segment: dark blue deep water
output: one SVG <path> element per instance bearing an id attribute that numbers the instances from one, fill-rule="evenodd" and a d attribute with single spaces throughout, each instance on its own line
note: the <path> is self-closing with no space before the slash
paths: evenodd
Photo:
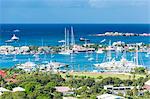
<path id="1" fill-rule="evenodd" d="M 11 38 L 13 34 L 15 34 L 20 38 L 19 42 L 14 42 L 16 43 L 10 45 L 14 45 L 18 46 L 27 45 L 34 45 L 41 46 L 42 44 L 42 40 L 44 45 L 59 45 L 58 41 L 64 39 L 64 28 L 66 27 L 69 29 L 72 25 L 74 29 L 74 31 L 75 39 L 78 44 L 80 44 L 79 39 L 80 37 L 84 37 L 89 39 L 94 43 L 98 43 L 105 38 L 105 39 L 115 41 L 123 41 L 127 43 L 136 43 L 141 42 L 146 43 L 150 43 L 150 41 L 149 37 L 100 37 L 88 36 L 91 34 L 104 33 L 108 31 L 109 32 L 119 32 L 142 33 L 150 33 L 150 24 L 1 24 L 0 27 L 0 45 L 6 44 L 5 43 L 4 41 L 9 39 Z M 16 29 L 20 30 L 20 32 L 14 32 L 12 31 Z"/>

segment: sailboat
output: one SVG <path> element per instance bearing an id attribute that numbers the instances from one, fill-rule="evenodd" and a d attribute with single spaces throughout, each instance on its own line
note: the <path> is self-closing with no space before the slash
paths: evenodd
<path id="1" fill-rule="evenodd" d="M 89 61 L 93 61 L 94 59 L 92 56 L 92 52 L 91 52 L 89 57 L 88 60 Z"/>
<path id="2" fill-rule="evenodd" d="M 47 61 L 47 57 L 46 53 L 44 53 L 44 57 L 42 63 L 49 63 L 49 61 Z"/>
<path id="3" fill-rule="evenodd" d="M 70 50 L 69 37 L 69 29 L 68 31 L 65 27 L 65 43 L 64 48 L 65 46 L 64 50 L 59 53 L 59 54 L 66 55 L 71 55 L 72 52 L 73 54 L 73 50 Z M 71 26 L 71 31 L 73 31 L 73 28 Z M 71 43 L 72 47 L 73 45 L 72 44 L 74 43 Z M 73 41 L 73 40 L 72 39 L 72 41 Z"/>
<path id="4" fill-rule="evenodd" d="M 19 60 L 17 58 L 16 60 L 16 55 L 15 53 L 13 60 L 11 61 L 15 61 L 14 62 Z"/>
<path id="5" fill-rule="evenodd" d="M 150 57 L 150 52 L 147 52 L 145 55 L 145 57 Z"/>
<path id="6" fill-rule="evenodd" d="M 94 59 L 95 58 L 91 57 L 87 60 L 89 61 L 93 61 Z"/>
<path id="7" fill-rule="evenodd" d="M 87 58 L 89 58 L 89 54 L 87 49 L 86 52 L 86 53 L 84 57 Z M 85 47 L 87 45 L 87 41 L 85 39 Z"/>
<path id="8" fill-rule="evenodd" d="M 35 60 L 35 61 L 39 61 L 40 59 L 38 54 L 34 54 Z"/>
<path id="9" fill-rule="evenodd" d="M 143 67 L 143 65 L 139 65 L 138 58 L 138 49 L 137 47 L 136 52 L 134 56 L 134 61 L 128 61 L 125 57 L 125 55 L 123 55 L 121 59 L 119 60 L 121 61 L 116 61 L 115 59 L 111 57 L 111 49 L 110 51 L 111 46 L 107 47 L 109 48 L 108 51 L 107 57 L 106 61 L 102 63 L 94 64 L 94 66 L 96 66 L 98 68 L 102 68 L 108 70 L 112 71 L 111 70 L 117 71 L 116 70 L 120 71 L 131 72 L 131 70 L 132 70 L 137 67 Z M 125 52 L 124 54 L 126 54 Z"/>

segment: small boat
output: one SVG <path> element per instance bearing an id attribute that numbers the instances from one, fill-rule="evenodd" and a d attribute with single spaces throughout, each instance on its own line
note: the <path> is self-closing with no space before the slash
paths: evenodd
<path id="1" fill-rule="evenodd" d="M 35 57 L 35 61 L 39 61 L 40 59 L 38 54 L 34 54 L 33 56 Z"/>
<path id="2" fill-rule="evenodd" d="M 90 56 L 86 55 L 83 57 L 87 58 Z"/>
<path id="3" fill-rule="evenodd" d="M 44 57 L 42 63 L 46 64 L 50 62 L 47 60 L 47 56 L 45 52 Z M 51 53 L 51 57 L 52 59 L 52 55 Z"/>
<path id="4" fill-rule="evenodd" d="M 14 32 L 20 32 L 20 30 L 19 29 L 15 29 L 15 30 L 12 31 Z"/>
<path id="5" fill-rule="evenodd" d="M 149 54 L 146 54 L 145 57 L 149 57 Z"/>
<path id="6" fill-rule="evenodd" d="M 91 41 L 89 39 L 83 38 L 82 37 L 78 39 L 81 41 Z"/>
<path id="7" fill-rule="evenodd" d="M 145 55 L 145 57 L 149 57 L 150 56 L 150 52 L 147 52 Z"/>
<path id="8" fill-rule="evenodd" d="M 20 39 L 19 38 L 19 36 L 18 38 L 15 34 L 12 35 L 14 36 L 10 39 L 15 41 Z"/>
<path id="9" fill-rule="evenodd" d="M 60 43 L 65 43 L 65 40 L 59 40 L 61 41 L 57 41 Z"/>
<path id="10" fill-rule="evenodd" d="M 82 41 L 85 41 L 85 38 L 81 38 L 78 40 Z"/>
<path id="11" fill-rule="evenodd" d="M 98 70 L 94 70 L 91 72 L 96 73 L 98 72 Z"/>
<path id="12" fill-rule="evenodd" d="M 16 55 L 14 55 L 14 57 L 12 61 L 15 62 L 19 60 L 17 58 L 16 60 Z"/>
<path id="13" fill-rule="evenodd" d="M 95 59 L 93 58 L 92 57 L 87 60 L 89 61 L 93 61 Z"/>
<path id="14" fill-rule="evenodd" d="M 48 66 L 53 67 L 51 68 L 56 69 L 67 66 L 66 64 L 58 62 L 52 62 L 52 61 L 45 66 L 50 67 Z"/>
<path id="15" fill-rule="evenodd" d="M 72 52 L 70 51 L 63 51 L 58 54 L 67 55 L 71 55 Z"/>
<path id="16" fill-rule="evenodd" d="M 104 39 L 99 43 L 102 43 L 106 41 L 106 39 Z"/>

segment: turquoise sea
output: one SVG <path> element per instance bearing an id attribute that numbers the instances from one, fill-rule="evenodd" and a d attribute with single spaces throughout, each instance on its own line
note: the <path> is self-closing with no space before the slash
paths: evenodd
<path id="1" fill-rule="evenodd" d="M 148 44 L 150 44 L 150 38 L 148 37 L 137 37 L 139 36 L 131 37 L 98 37 L 90 36 L 90 34 L 104 33 L 108 31 L 118 32 L 141 33 L 150 33 L 150 24 L 1 24 L 0 33 L 0 45 L 6 45 L 5 41 L 11 38 L 13 34 L 16 34 L 20 39 L 19 41 L 8 45 L 19 46 L 29 45 L 42 46 L 42 45 L 47 46 L 56 46 L 61 44 L 57 41 L 64 39 L 64 29 L 65 27 L 69 28 L 73 25 L 74 29 L 75 40 L 77 44 L 83 44 L 83 42 L 80 42 L 79 39 L 80 37 L 84 37 L 91 40 L 90 41 L 91 43 L 95 43 L 99 44 L 101 40 L 105 39 L 107 40 L 111 40 L 112 42 L 117 41 L 122 41 L 126 43 L 138 43 L 142 42 Z M 100 54 L 97 57 L 96 53 L 89 53 L 89 57 L 91 57 L 95 59 L 91 61 L 88 61 L 88 58 L 84 57 L 87 53 L 82 53 L 78 54 L 74 54 L 71 58 L 71 56 L 67 56 L 56 54 L 54 54 L 52 58 L 50 54 L 44 55 L 40 55 L 40 60 L 35 62 L 35 58 L 31 55 L 17 55 L 15 58 L 19 60 L 15 62 L 12 61 L 14 55 L 9 55 L 3 56 L 5 55 L 0 55 L 0 68 L 10 68 L 14 66 L 15 64 L 27 62 L 30 57 L 30 61 L 32 61 L 38 64 L 41 64 L 43 60 L 44 61 L 55 61 L 62 62 L 68 64 L 69 64 L 69 68 L 67 69 L 79 71 L 77 70 L 88 71 L 92 71 L 98 69 L 93 66 L 93 64 L 103 62 L 106 53 Z M 139 53 L 140 57 L 140 60 L 142 57 L 141 63 L 145 66 L 149 68 L 150 66 L 150 55 L 149 57 L 145 57 L 145 53 Z M 127 53 L 127 59 L 132 61 L 131 56 L 135 53 Z M 123 53 L 119 53 L 118 57 L 118 61 L 121 57 Z M 116 56 L 115 52 L 111 52 L 115 58 Z M 15 28 L 19 30 L 19 32 L 14 32 Z"/>

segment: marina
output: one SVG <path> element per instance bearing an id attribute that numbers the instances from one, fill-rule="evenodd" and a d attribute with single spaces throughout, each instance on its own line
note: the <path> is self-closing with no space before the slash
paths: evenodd
<path id="1" fill-rule="evenodd" d="M 0 99 L 150 99 L 150 9 L 150 0 L 0 0 Z"/>
<path id="2" fill-rule="evenodd" d="M 26 71 L 30 71 L 38 69 L 48 71 L 54 70 L 59 71 L 75 71 L 75 72 L 79 71 L 86 72 L 86 71 L 91 72 L 131 72 L 137 67 L 142 67 L 150 69 L 150 65 L 149 61 L 150 57 L 149 53 L 150 51 L 149 40 L 148 36 L 132 36 L 128 37 L 124 36 L 120 38 L 120 36 L 108 37 L 107 36 L 100 38 L 89 36 L 91 32 L 82 34 L 80 28 L 78 33 L 78 25 L 61 25 L 61 29 L 59 26 L 60 37 L 56 38 L 56 33 L 44 33 L 47 35 L 42 34 L 42 30 L 33 30 L 37 31 L 37 35 L 32 35 L 34 37 L 30 38 L 32 36 L 27 32 L 23 32 L 26 30 L 24 26 L 24 30 L 15 30 L 11 32 L 11 34 L 4 35 L 3 32 L 6 32 L 4 27 L 1 35 L 3 38 L 0 43 L 0 68 L 18 68 L 23 69 Z M 46 25 L 51 27 L 49 30 L 46 26 L 46 32 L 50 31 L 53 32 L 54 25 Z M 135 37 L 141 39 L 136 39 L 138 41 L 134 41 Z M 142 32 L 146 32 L 143 28 Z M 29 43 L 32 39 L 34 41 Z M 12 24 L 12 30 L 14 27 Z M 34 36 L 37 38 L 35 40 Z M 18 27 L 21 25 L 17 25 Z M 147 40 L 145 43 L 145 39 Z M 53 44 L 50 43 L 53 42 Z"/>
<path id="3" fill-rule="evenodd" d="M 39 54 L 39 60 L 37 61 L 35 61 L 35 57 L 34 56 L 29 54 L 19 55 L 15 55 L 17 60 L 15 61 L 13 61 L 14 55 L 0 55 L 1 59 L 0 61 L 1 65 L 0 63 L 1 68 L 11 68 L 15 66 L 17 64 L 23 64 L 29 60 L 29 58 L 31 62 L 33 62 L 38 65 L 43 64 L 43 61 L 46 61 L 49 63 L 51 61 L 64 63 L 70 65 L 67 68 L 63 67 L 61 67 L 61 70 L 67 70 L 72 71 L 70 70 L 79 71 L 89 71 L 91 72 L 95 70 L 100 71 L 102 71 L 102 69 L 96 68 L 97 67 L 93 65 L 99 63 L 102 63 L 106 53 L 99 54 L 92 52 L 94 53 L 88 53 L 88 55 L 90 57 L 85 57 L 87 54 L 82 52 L 83 53 L 81 53 L 70 55 L 65 56 L 67 55 L 55 54 L 54 53 L 52 58 L 51 54 L 47 54 L 46 57 L 47 57 L 46 60 L 44 59 L 45 55 L 43 54 Z M 139 57 L 142 57 L 142 60 L 145 67 L 149 68 L 149 61 L 150 57 L 145 57 L 146 52 L 144 52 L 140 53 L 141 56 Z M 135 53 L 132 52 L 128 52 L 127 51 L 126 56 L 128 60 L 133 60 L 131 56 Z M 122 53 L 119 53 L 118 58 L 115 60 L 119 61 L 121 59 Z M 112 56 L 115 57 L 116 53 L 114 52 L 112 52 Z M 93 58 L 92 59 L 92 60 L 89 59 Z"/>

